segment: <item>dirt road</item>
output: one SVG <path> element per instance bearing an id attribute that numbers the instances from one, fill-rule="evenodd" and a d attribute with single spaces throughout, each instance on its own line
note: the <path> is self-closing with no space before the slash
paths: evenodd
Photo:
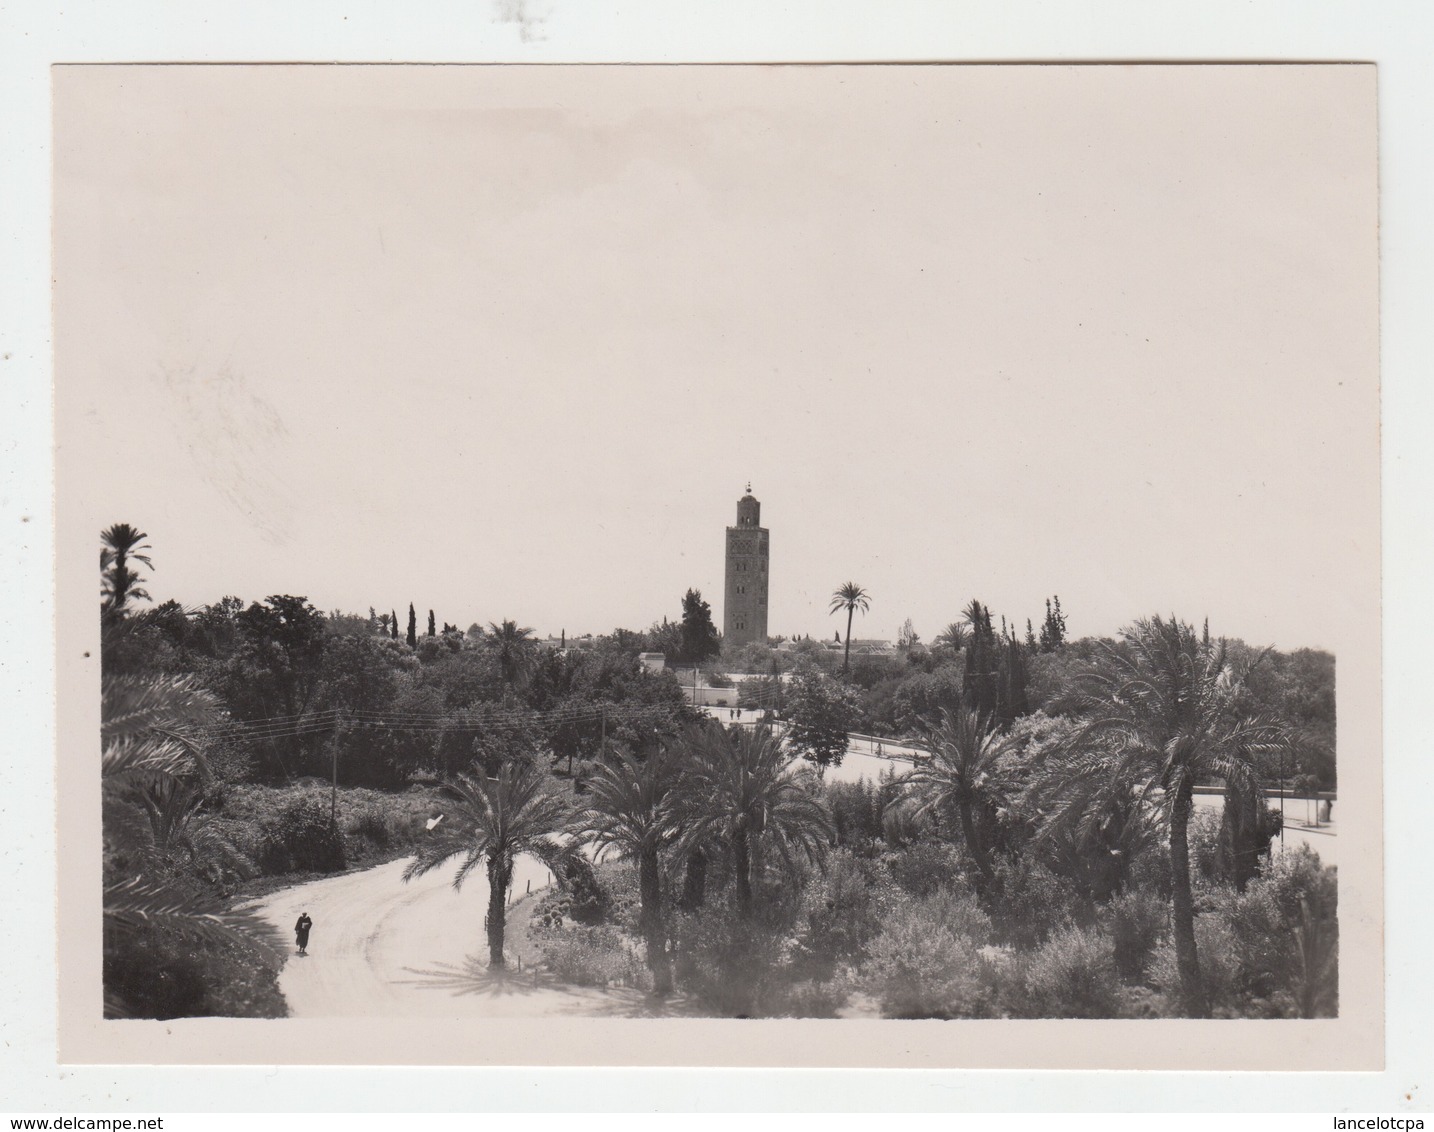
<path id="1" fill-rule="evenodd" d="M 456 861 L 406 884 L 401 879 L 407 861 L 396 861 L 376 868 L 314 881 L 277 892 L 257 902 L 254 909 L 275 925 L 292 946 L 294 923 L 305 910 L 314 921 L 306 958 L 292 953 L 278 980 L 293 1017 L 455 1017 L 534 1016 L 560 1014 L 622 1016 L 649 1012 L 637 992 L 575 988 L 535 980 L 530 972 L 494 978 L 487 972 L 487 947 L 483 924 L 489 889 L 481 868 L 470 875 L 460 892 L 451 887 Z M 548 883 L 547 868 L 533 858 L 518 858 L 511 892 L 521 899 L 530 881 L 535 892 Z"/>

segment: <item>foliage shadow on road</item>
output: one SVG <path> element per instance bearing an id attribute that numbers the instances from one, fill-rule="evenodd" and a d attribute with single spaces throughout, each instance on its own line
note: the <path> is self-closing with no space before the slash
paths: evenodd
<path id="1" fill-rule="evenodd" d="M 396 981 L 401 985 L 448 992 L 455 997 L 478 996 L 491 998 L 557 994 L 571 1000 L 556 1013 L 598 1017 L 670 1017 L 691 1016 L 701 1013 L 689 999 L 679 995 L 664 999 L 638 989 L 623 987 L 592 988 L 575 986 L 560 981 L 547 971 L 530 968 L 521 972 L 511 968 L 491 969 L 486 962 L 486 957 L 474 955 L 467 958 L 461 965 L 441 964 L 429 969 L 404 968 L 414 977 Z"/>

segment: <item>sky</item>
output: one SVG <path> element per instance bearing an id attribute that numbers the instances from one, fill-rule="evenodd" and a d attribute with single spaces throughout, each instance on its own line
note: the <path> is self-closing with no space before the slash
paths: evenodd
<path id="1" fill-rule="evenodd" d="M 128 67 L 55 68 L 55 354 L 60 551 L 81 554 L 112 521 L 140 526 L 154 550 L 149 592 L 196 606 L 228 595 L 303 594 L 323 610 L 416 609 L 461 626 L 512 618 L 545 634 L 603 632 L 679 616 L 683 591 L 700 588 L 720 626 L 724 531 L 749 480 L 772 538 L 769 632 L 832 637 L 831 592 L 851 579 L 872 595 L 855 636 L 893 638 L 907 617 L 928 641 L 974 597 L 1022 625 L 1058 593 L 1074 636 L 1112 633 L 1138 616 L 1168 612 L 1257 644 L 1324 647 L 1378 543 L 1377 243 L 1372 67 Z"/>

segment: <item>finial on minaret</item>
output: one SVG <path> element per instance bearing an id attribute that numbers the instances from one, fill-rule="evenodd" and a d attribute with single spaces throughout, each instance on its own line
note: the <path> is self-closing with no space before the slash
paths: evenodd
<path id="1" fill-rule="evenodd" d="M 746 486 L 746 491 L 749 495 L 752 490 L 751 483 L 749 479 Z"/>

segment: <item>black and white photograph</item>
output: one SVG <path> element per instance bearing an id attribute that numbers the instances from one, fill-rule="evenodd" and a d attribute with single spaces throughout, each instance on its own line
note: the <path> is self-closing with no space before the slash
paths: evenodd
<path id="1" fill-rule="evenodd" d="M 1330 65 L 56 66 L 53 169 L 62 1048 L 85 1061 L 898 1065 L 1313 1069 L 1378 1067 L 1382 1026 L 1379 279 L 1375 67 Z"/>

